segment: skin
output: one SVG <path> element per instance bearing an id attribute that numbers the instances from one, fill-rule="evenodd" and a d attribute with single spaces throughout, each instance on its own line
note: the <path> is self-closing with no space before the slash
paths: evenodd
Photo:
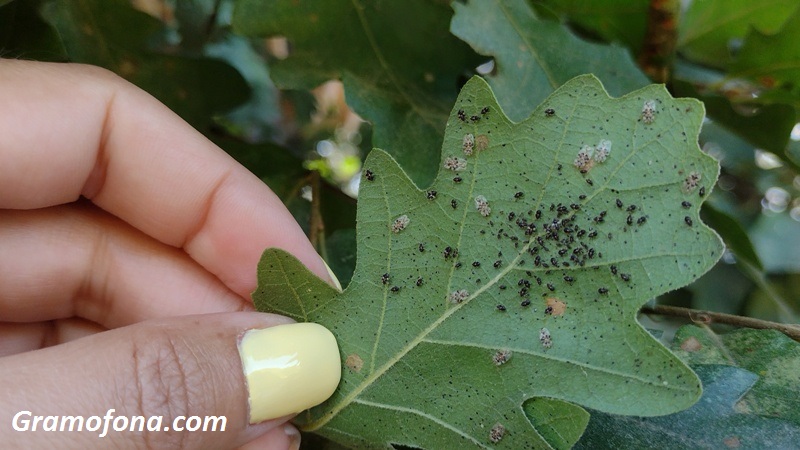
<path id="1" fill-rule="evenodd" d="M 290 251 L 321 278 L 330 281 L 323 263 L 281 201 L 257 178 L 152 97 L 111 73 L 91 66 L 0 60 L 0 233 L 0 437 L 5 446 L 31 448 L 233 448 L 249 444 L 249 448 L 288 448 L 300 441 L 284 418 L 248 426 L 247 394 L 236 345 L 243 331 L 291 322 L 287 318 L 254 312 L 249 296 L 256 286 L 255 266 L 264 248 L 277 247 Z M 205 415 L 227 415 L 228 425 L 226 432 L 113 432 L 101 440 L 95 432 L 16 432 L 10 426 L 14 413 L 28 409 L 36 415 L 104 415 L 108 408 L 116 408 L 114 415 Z"/>

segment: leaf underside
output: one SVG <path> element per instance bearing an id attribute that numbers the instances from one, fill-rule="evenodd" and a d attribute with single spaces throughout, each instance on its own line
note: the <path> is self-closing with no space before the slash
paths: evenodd
<path id="1" fill-rule="evenodd" d="M 473 77 L 464 87 L 448 119 L 437 178 L 428 189 L 419 189 L 387 153 L 375 149 L 367 158 L 358 201 L 356 271 L 342 294 L 312 275 L 294 258 L 281 250 L 267 249 L 259 266 L 259 285 L 253 296 L 258 309 L 323 324 L 337 336 L 344 368 L 339 388 L 329 400 L 298 417 L 300 427 L 353 447 L 389 448 L 392 443 L 423 448 L 492 447 L 502 425 L 501 445 L 511 448 L 562 448 L 574 445 L 585 427 L 588 415 L 578 404 L 608 413 L 647 416 L 666 414 L 690 407 L 700 396 L 700 384 L 693 372 L 635 322 L 636 312 L 647 299 L 687 284 L 712 267 L 722 252 L 720 239 L 698 219 L 699 206 L 716 181 L 719 165 L 696 146 L 704 111 L 701 103 L 690 99 L 673 99 L 662 86 L 651 86 L 612 100 L 595 77 L 587 74 L 566 82 L 523 121 L 515 124 L 504 115 L 485 80 Z M 605 144 L 612 146 L 606 161 L 590 160 L 582 174 L 573 163 L 581 149 Z M 656 105 L 651 114 L 643 115 L 644 104 Z M 470 156 L 463 148 L 475 138 Z"/>

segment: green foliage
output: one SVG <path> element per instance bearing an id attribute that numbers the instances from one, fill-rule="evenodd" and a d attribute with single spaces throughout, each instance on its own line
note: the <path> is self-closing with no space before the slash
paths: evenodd
<path id="1" fill-rule="evenodd" d="M 694 0 L 668 18 L 650 16 L 649 0 L 457 0 L 258 1 L 254 0 L 0 0 L 0 56 L 13 58 L 90 63 L 107 68 L 150 92 L 264 180 L 281 198 L 348 290 L 336 294 L 284 256 L 272 262 L 297 273 L 298 284 L 278 283 L 261 302 L 277 307 L 294 294 L 309 305 L 313 291 L 331 310 L 324 320 L 343 339 L 346 356 L 358 351 L 364 365 L 360 374 L 349 372 L 338 396 L 309 414 L 321 414 L 420 333 L 447 312 L 444 297 L 459 283 L 473 283 L 472 296 L 427 336 L 463 339 L 446 351 L 427 341 L 412 349 L 323 429 L 326 436 L 353 443 L 329 425 L 337 421 L 371 433 L 372 441 L 439 447 L 460 432 L 486 447 L 490 428 L 499 421 L 509 429 L 499 447 L 531 439 L 535 446 L 568 447 L 579 440 L 592 412 L 592 421 L 579 445 L 661 447 L 781 444 L 797 424 L 794 402 L 781 403 L 773 415 L 762 399 L 797 399 L 794 378 L 772 375 L 791 366 L 776 355 L 752 366 L 737 356 L 735 366 L 718 358 L 701 361 L 679 350 L 706 383 L 705 397 L 684 416 L 659 419 L 622 418 L 608 413 L 657 414 L 689 406 L 694 395 L 690 388 L 677 400 L 656 398 L 673 390 L 626 386 L 633 360 L 639 356 L 648 378 L 687 373 L 683 366 L 660 372 L 660 363 L 676 360 L 641 331 L 634 319 L 644 319 L 654 335 L 672 336 L 680 322 L 636 313 L 645 300 L 795 323 L 800 309 L 800 224 L 800 154 L 798 50 L 800 12 L 796 0 Z M 555 293 L 532 284 L 529 310 L 521 311 L 517 278 L 508 278 L 506 259 L 518 256 L 531 266 L 533 255 L 520 256 L 527 238 L 514 223 L 525 211 L 511 207 L 539 201 L 550 216 L 549 203 L 596 188 L 575 218 L 608 211 L 600 227 L 619 227 L 628 216 L 615 207 L 616 194 L 602 186 L 624 175 L 629 182 L 676 183 L 668 159 L 700 167 L 708 198 L 701 215 L 725 241 L 725 257 L 695 283 L 673 291 L 709 269 L 721 250 L 698 218 L 699 196 L 683 211 L 679 191 L 647 193 L 647 184 L 620 190 L 620 201 L 645 206 L 646 223 L 592 241 L 601 270 L 578 273 L 570 287 L 559 271 L 535 276 L 554 278 Z M 634 63 L 654 44 L 654 36 L 673 36 L 676 49 L 664 89 L 650 84 Z M 588 173 L 595 186 L 583 183 L 572 164 L 581 144 L 594 146 L 613 133 L 611 158 Z M 489 139 L 490 149 L 467 158 L 468 170 L 438 176 L 445 157 L 457 155 L 468 129 Z M 596 88 L 597 99 L 568 98 L 564 83 L 585 73 L 593 73 L 617 100 Z M 661 100 L 654 124 L 630 123 L 633 100 L 645 92 Z M 454 420 L 450 429 L 404 410 L 379 413 L 379 406 L 401 400 Z M 632 149 L 623 144 L 649 129 L 657 136 L 612 176 L 610 170 Z M 673 243 L 683 249 L 688 266 L 670 270 L 677 263 L 643 258 L 650 252 L 662 252 Z M 545 316 L 543 295 L 570 295 L 564 316 Z M 432 269 L 447 245 L 460 249 L 461 269 Z M 615 266 L 630 265 L 630 285 L 612 277 L 608 261 L 625 254 L 633 258 Z M 434 399 L 433 392 L 450 374 L 432 375 L 440 367 L 456 367 L 454 385 Z M 487 363 L 495 349 L 514 348 L 512 360 L 499 368 Z M 476 195 L 486 196 L 494 216 L 483 223 L 474 209 Z M 508 186 L 521 185 L 520 169 L 527 166 L 524 199 L 509 203 Z M 389 235 L 387 225 L 404 213 L 412 217 L 407 231 Z M 776 337 L 760 334 L 750 345 L 771 356 Z M 454 109 L 460 88 L 478 72 L 499 98 L 499 108 L 482 81 L 473 80 Z M 694 140 L 722 166 L 718 184 L 708 158 L 696 151 Z M 678 25 L 677 35 L 647 33 L 652 25 Z M 314 448 L 339 448 L 318 435 L 303 438 Z M 594 78 L 581 77 L 569 84 L 586 91 L 598 87 Z M 537 333 L 545 326 L 551 332 L 552 348 L 543 351 Z M 696 134 L 702 111 L 700 104 L 670 97 L 689 97 L 703 101 L 706 114 L 699 139 Z M 667 431 L 685 427 L 693 440 L 677 442 Z M 434 184 L 438 200 L 429 202 L 417 187 Z M 704 344 L 706 351 L 735 337 L 725 334 Z M 390 239 L 418 241 L 386 252 Z M 354 174 L 363 160 L 376 181 Z M 440 310 L 406 306 L 411 301 L 434 302 Z M 403 434 L 386 426 L 400 418 L 407 419 Z M 486 117 L 475 110 L 477 100 L 492 105 Z M 390 272 L 394 283 L 384 286 L 374 275 Z M 694 105 L 687 116 L 665 104 Z M 481 256 L 481 267 L 473 268 L 470 250 Z M 641 437 L 641 441 L 618 440 L 622 432 Z M 598 296 L 599 283 L 608 284 L 608 298 Z M 425 270 L 423 286 L 417 288 L 415 273 Z M 463 405 L 480 410 L 472 422 Z M 466 124 L 457 119 L 459 108 L 469 112 Z M 720 391 L 732 392 L 721 403 L 713 398 Z M 503 233 L 520 238 L 515 249 Z M 537 145 L 532 136 L 547 137 L 545 145 Z M 681 379 L 696 388 L 693 374 Z M 575 366 L 587 361 L 586 375 Z M 437 433 L 431 442 L 417 437 Z M 469 186 L 488 187 L 472 194 Z"/>
<path id="2" fill-rule="evenodd" d="M 671 98 L 662 87 L 653 86 L 611 100 L 595 77 L 583 76 L 570 81 L 545 100 L 529 118 L 515 125 L 505 117 L 487 84 L 477 77 L 465 86 L 449 118 L 437 180 L 424 190 L 417 188 L 388 154 L 374 149 L 364 165 L 369 170 L 359 195 L 356 271 L 347 289 L 340 294 L 313 276 L 288 254 L 268 249 L 259 267 L 259 286 L 253 296 L 258 309 L 324 324 L 337 335 L 346 369 L 339 389 L 330 400 L 300 418 L 302 427 L 351 446 L 399 444 L 435 448 L 489 444 L 488 430 L 499 421 L 508 431 L 503 444 L 518 448 L 570 446 L 580 436 L 580 410 L 566 401 L 617 414 L 658 415 L 689 407 L 700 393 L 693 374 L 633 321 L 637 310 L 650 297 L 685 285 L 710 268 L 721 254 L 720 239 L 697 219 L 702 187 L 713 183 L 718 170 L 714 161 L 698 151 L 695 141 L 703 111 L 698 101 Z M 586 174 L 574 166 L 575 158 L 586 144 L 598 147 Z M 649 102 L 659 105 L 652 120 L 643 119 L 642 106 Z M 493 355 L 506 350 L 513 356 L 504 364 L 493 364 Z M 521 402 L 530 397 L 551 397 L 550 401 L 527 404 L 522 415 Z M 603 141 L 612 149 L 605 159 L 598 154 Z M 364 429 L 365 416 L 374 423 Z M 686 185 L 693 176 L 701 182 Z"/>
<path id="3" fill-rule="evenodd" d="M 692 449 L 704 448 L 713 449 L 739 448 L 746 449 L 781 448 L 794 448 L 800 438 L 800 427 L 784 420 L 761 417 L 738 409 L 740 398 L 748 392 L 759 377 L 754 373 L 734 367 L 705 365 L 693 367 L 704 385 L 704 394 L 698 403 L 686 411 L 664 417 L 647 418 L 616 416 L 600 413 L 594 413 L 584 436 L 577 448 L 582 449 L 610 448 L 621 449 L 643 449 L 647 448 Z"/>
<path id="4" fill-rule="evenodd" d="M 478 65 L 479 61 L 466 46 L 447 31 L 450 10 L 445 4 L 424 0 L 414 0 L 399 2 L 376 2 L 317 0 L 298 3 L 290 0 L 264 2 L 260 0 L 239 0 L 236 6 L 233 23 L 237 31 L 250 36 L 285 36 L 292 44 L 293 53 L 287 58 L 273 63 L 272 78 L 282 88 L 309 89 L 329 79 L 342 79 L 350 107 L 375 125 L 374 144 L 392 154 L 416 182 L 427 185 L 433 179 L 440 145 L 448 112 L 457 94 L 457 77 L 468 67 Z"/>
<path id="5" fill-rule="evenodd" d="M 522 0 L 512 0 L 504 2 L 497 1 L 454 3 L 455 14 L 451 24 L 451 32 L 470 44 L 478 53 L 493 57 L 495 65 L 494 72 L 486 76 L 504 109 L 511 119 L 517 121 L 524 118 L 554 90 L 573 77 L 586 73 L 592 73 L 599 78 L 612 95 L 621 95 L 648 84 L 648 80 L 636 67 L 627 53 L 621 48 L 593 44 L 580 40 L 562 26 L 556 23 L 539 19 L 533 9 Z"/>

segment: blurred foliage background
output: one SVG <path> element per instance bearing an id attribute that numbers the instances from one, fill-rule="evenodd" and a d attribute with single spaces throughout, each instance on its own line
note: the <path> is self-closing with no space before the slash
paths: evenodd
<path id="1" fill-rule="evenodd" d="M 705 220 L 722 235 L 729 250 L 715 268 L 693 284 L 653 301 L 795 324 L 800 307 L 800 71 L 800 10 L 796 0 L 653 0 L 525 0 L 454 2 L 439 0 L 373 1 L 143 0 L 0 0 L 0 57 L 84 63 L 106 67 L 152 94 L 264 180 L 285 202 L 320 253 L 346 286 L 355 265 L 355 203 L 362 160 L 373 146 L 389 151 L 421 187 L 428 184 L 436 170 L 446 118 L 461 85 L 475 73 L 488 79 L 509 116 L 520 121 L 555 88 L 573 76 L 590 71 L 600 77 L 612 95 L 620 95 L 652 82 L 665 83 L 674 96 L 693 96 L 705 102 L 708 116 L 700 137 L 700 147 L 721 162 L 722 174 L 704 208 Z M 651 314 L 646 326 L 674 333 L 673 321 Z"/>

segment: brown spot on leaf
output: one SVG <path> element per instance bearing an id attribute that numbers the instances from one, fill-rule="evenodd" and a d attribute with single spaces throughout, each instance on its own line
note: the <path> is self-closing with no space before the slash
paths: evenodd
<path id="1" fill-rule="evenodd" d="M 345 366 L 357 373 L 360 372 L 363 367 L 364 362 L 360 356 L 356 354 L 351 354 L 346 358 L 345 362 Z"/>
<path id="2" fill-rule="evenodd" d="M 735 436 L 730 436 L 732 437 L 724 438 L 723 443 L 729 448 L 736 448 L 740 447 L 741 443 L 739 438 Z"/>
<path id="3" fill-rule="evenodd" d="M 489 145 L 489 139 L 487 135 L 483 134 L 476 136 L 475 145 L 475 147 L 477 151 L 481 151 L 487 149 Z"/>
<path id="4" fill-rule="evenodd" d="M 702 345 L 698 339 L 692 336 L 683 341 L 680 346 L 681 349 L 688 352 L 694 352 L 698 351 L 702 349 Z"/>
<path id="5" fill-rule="evenodd" d="M 548 297 L 546 300 L 547 307 L 551 308 L 552 314 L 554 316 L 559 316 L 563 315 L 566 309 L 566 303 L 557 298 L 553 297 Z"/>

